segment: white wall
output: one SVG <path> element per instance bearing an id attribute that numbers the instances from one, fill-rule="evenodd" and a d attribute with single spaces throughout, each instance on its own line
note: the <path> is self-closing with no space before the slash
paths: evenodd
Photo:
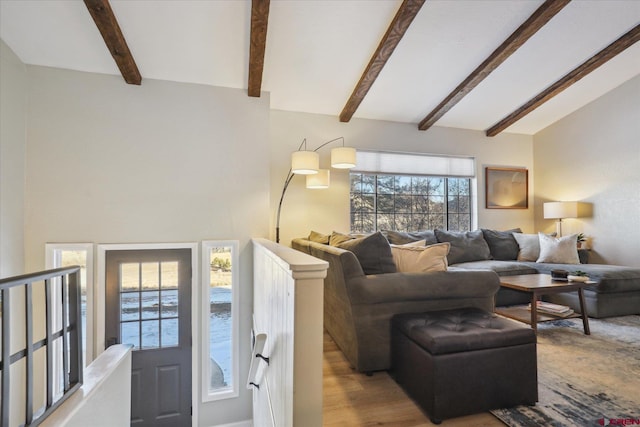
<path id="1" fill-rule="evenodd" d="M 571 219 L 563 221 L 563 234 L 583 232 L 593 240 L 590 262 L 600 262 L 640 267 L 640 75 L 538 133 L 534 137 L 534 150 L 536 193 L 535 225 L 541 229 L 554 230 L 554 221 L 543 219 L 542 203 L 549 201 L 584 201 L 593 203 L 594 215 L 590 218 Z"/>
<path id="2" fill-rule="evenodd" d="M 340 123 L 337 117 L 330 116 L 272 110 L 270 135 L 271 143 L 271 238 L 275 237 L 275 216 L 285 177 L 290 167 L 290 154 L 297 149 L 303 138 L 307 138 L 308 148 L 313 149 L 335 137 L 344 136 L 346 145 L 361 149 L 475 156 L 476 160 L 477 176 L 477 197 L 478 227 L 501 229 L 520 227 L 526 232 L 534 232 L 532 206 L 534 182 L 533 177 L 533 137 L 524 135 L 504 134 L 489 139 L 480 131 L 435 127 L 425 131 L 418 131 L 417 125 L 364 119 L 353 119 L 348 123 Z M 306 236 L 311 229 L 329 234 L 332 230 L 349 232 L 349 186 L 348 171 L 331 169 L 331 187 L 326 190 L 306 190 L 304 176 L 295 176 L 285 196 L 281 217 L 281 243 L 289 245 L 292 238 Z M 529 210 L 507 210 L 485 209 L 484 166 L 503 166 L 524 167 L 529 170 Z M 330 148 L 337 146 L 332 144 L 321 150 L 321 167 L 328 167 Z"/>
<path id="3" fill-rule="evenodd" d="M 126 85 L 120 77 L 33 66 L 29 66 L 29 95 L 27 144 L 25 244 L 27 270 L 44 268 L 44 244 L 49 242 L 142 243 L 199 241 L 209 239 L 235 239 L 240 241 L 240 385 L 247 376 L 252 305 L 252 266 L 249 238 L 267 235 L 268 229 L 269 153 L 268 131 L 269 121 L 268 96 L 250 98 L 241 90 L 144 79 L 141 86 Z M 203 404 L 198 408 L 200 424 L 208 426 L 251 419 L 251 393 L 241 386 L 239 398 Z"/>
<path id="4" fill-rule="evenodd" d="M 25 145 L 26 141 L 25 132 L 27 96 L 27 82 L 26 67 L 7 45 L 0 39 L 0 277 L 8 277 L 24 273 L 24 222 Z"/>

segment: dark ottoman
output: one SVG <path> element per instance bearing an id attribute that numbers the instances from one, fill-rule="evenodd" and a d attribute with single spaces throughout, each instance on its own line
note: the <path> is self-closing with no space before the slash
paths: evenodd
<path id="1" fill-rule="evenodd" d="M 476 308 L 459 309 L 425 313 L 413 313 L 396 315 L 392 320 L 392 372 L 396 380 L 415 401 L 426 411 L 434 423 L 439 423 L 444 419 L 524 404 L 533 406 L 538 399 L 537 386 L 536 338 L 531 328 Z"/>

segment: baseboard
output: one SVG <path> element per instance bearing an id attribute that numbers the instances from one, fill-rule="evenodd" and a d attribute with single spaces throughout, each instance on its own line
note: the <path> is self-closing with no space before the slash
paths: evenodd
<path id="1" fill-rule="evenodd" d="M 244 420 L 246 421 L 234 422 L 236 423 L 222 424 L 216 425 L 210 427 L 252 427 L 253 425 L 252 420 Z"/>

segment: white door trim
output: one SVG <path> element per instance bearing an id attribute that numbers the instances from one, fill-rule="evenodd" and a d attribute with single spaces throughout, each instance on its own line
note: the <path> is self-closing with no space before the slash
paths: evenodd
<path id="1" fill-rule="evenodd" d="M 199 324 L 198 283 L 200 283 L 198 263 L 199 258 L 198 243 L 194 242 L 186 243 L 138 243 L 104 244 L 97 244 L 97 266 L 95 316 L 95 353 L 96 357 L 105 350 L 105 304 L 106 300 L 105 265 L 106 251 L 115 250 L 146 250 L 169 249 L 190 249 L 192 274 L 191 285 L 191 321 L 192 363 L 192 426 L 198 426 L 199 378 L 199 366 L 198 362 L 199 350 Z"/>

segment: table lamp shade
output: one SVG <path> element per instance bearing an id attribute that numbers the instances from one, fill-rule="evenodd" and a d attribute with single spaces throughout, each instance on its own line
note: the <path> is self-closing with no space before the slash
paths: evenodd
<path id="1" fill-rule="evenodd" d="M 543 204 L 543 213 L 545 219 L 554 219 L 575 218 L 579 217 L 579 202 L 548 202 Z"/>

